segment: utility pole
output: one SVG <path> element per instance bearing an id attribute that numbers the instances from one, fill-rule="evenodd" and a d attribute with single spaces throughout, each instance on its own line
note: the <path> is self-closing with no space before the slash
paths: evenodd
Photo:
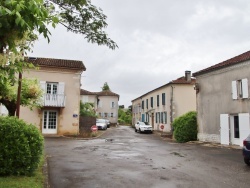
<path id="1" fill-rule="evenodd" d="M 19 119 L 20 111 L 20 106 L 21 94 L 22 80 L 22 74 L 20 71 L 19 73 L 18 88 L 17 98 L 16 109 L 16 115 Z"/>

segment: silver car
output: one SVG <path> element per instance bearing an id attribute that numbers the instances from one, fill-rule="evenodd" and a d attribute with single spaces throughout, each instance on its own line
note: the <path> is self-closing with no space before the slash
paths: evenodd
<path id="1" fill-rule="evenodd" d="M 107 124 L 105 119 L 96 119 L 96 125 L 99 131 L 100 130 L 106 130 L 107 128 Z"/>

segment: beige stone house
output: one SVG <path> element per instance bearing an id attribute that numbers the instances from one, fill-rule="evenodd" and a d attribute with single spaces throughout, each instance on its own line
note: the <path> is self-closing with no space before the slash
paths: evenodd
<path id="1" fill-rule="evenodd" d="M 81 89 L 81 100 L 84 104 L 85 103 L 89 102 L 94 104 L 94 106 L 96 113 L 98 116 L 98 117 L 107 119 L 111 122 L 109 123 L 116 124 L 118 121 L 118 111 L 119 107 L 118 103 L 119 99 L 119 95 L 115 93 L 110 91 L 92 92 L 85 90 Z"/>
<path id="2" fill-rule="evenodd" d="M 250 133 L 250 108 L 249 91 L 250 69 L 250 51 L 249 51 L 242 54 L 217 64 L 194 73 L 193 74 L 196 78 L 197 100 L 198 139 L 202 141 L 216 142 L 227 145 L 231 144 L 243 146 L 243 141 Z"/>
<path id="3" fill-rule="evenodd" d="M 23 77 L 32 78 L 37 78 L 40 82 L 42 89 L 43 87 L 44 93 L 42 100 L 41 98 L 42 108 L 40 109 L 35 109 L 31 110 L 26 107 L 21 107 L 20 112 L 20 118 L 28 122 L 36 125 L 36 127 L 40 129 L 43 134 L 55 134 L 59 135 L 68 134 L 74 134 L 78 133 L 79 129 L 80 86 L 81 74 L 86 69 L 82 61 L 70 60 L 59 59 L 45 58 L 28 58 L 28 62 L 32 63 L 40 69 L 31 69 L 23 73 Z"/>
<path id="4" fill-rule="evenodd" d="M 195 79 L 191 78 L 191 72 L 186 70 L 185 76 L 181 77 L 153 90 L 138 97 L 132 101 L 132 109 L 133 113 L 132 122 L 133 126 L 137 121 L 144 121 L 148 122 L 153 126 L 154 130 L 161 130 L 161 125 L 165 125 L 163 131 L 168 132 L 172 130 L 171 126 L 174 119 L 190 111 L 196 111 L 196 94 L 194 89 L 195 83 Z"/>

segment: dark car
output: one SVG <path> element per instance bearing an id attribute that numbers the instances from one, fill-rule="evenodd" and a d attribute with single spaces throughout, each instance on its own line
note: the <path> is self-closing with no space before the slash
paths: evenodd
<path id="1" fill-rule="evenodd" d="M 242 148 L 244 158 L 244 162 L 249 166 L 250 166 L 250 134 L 243 142 L 243 150 Z"/>

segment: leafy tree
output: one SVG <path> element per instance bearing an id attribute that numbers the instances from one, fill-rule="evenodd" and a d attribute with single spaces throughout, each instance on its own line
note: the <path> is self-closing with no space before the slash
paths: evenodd
<path id="1" fill-rule="evenodd" d="M 131 124 L 132 120 L 132 114 L 130 110 L 129 109 L 125 110 L 127 109 L 123 109 L 119 108 L 118 111 L 118 122 L 120 123 Z"/>
<path id="2" fill-rule="evenodd" d="M 43 94 L 43 92 L 37 80 L 33 79 L 28 79 L 24 78 L 22 81 L 21 98 L 20 104 L 23 106 L 27 106 L 31 108 L 40 106 L 40 100 Z M 17 82 L 13 84 L 13 82 L 7 82 L 3 84 L 0 83 L 0 103 L 4 104 L 9 112 L 9 116 L 13 116 L 15 115 L 17 98 Z"/>
<path id="3" fill-rule="evenodd" d="M 102 91 L 111 91 L 109 86 L 107 82 L 105 82 L 102 88 Z"/>
<path id="4" fill-rule="evenodd" d="M 92 103 L 83 103 L 81 100 L 80 102 L 80 115 L 82 116 L 86 116 L 97 117 L 96 114 L 95 110 L 94 109 L 94 104 Z"/>

